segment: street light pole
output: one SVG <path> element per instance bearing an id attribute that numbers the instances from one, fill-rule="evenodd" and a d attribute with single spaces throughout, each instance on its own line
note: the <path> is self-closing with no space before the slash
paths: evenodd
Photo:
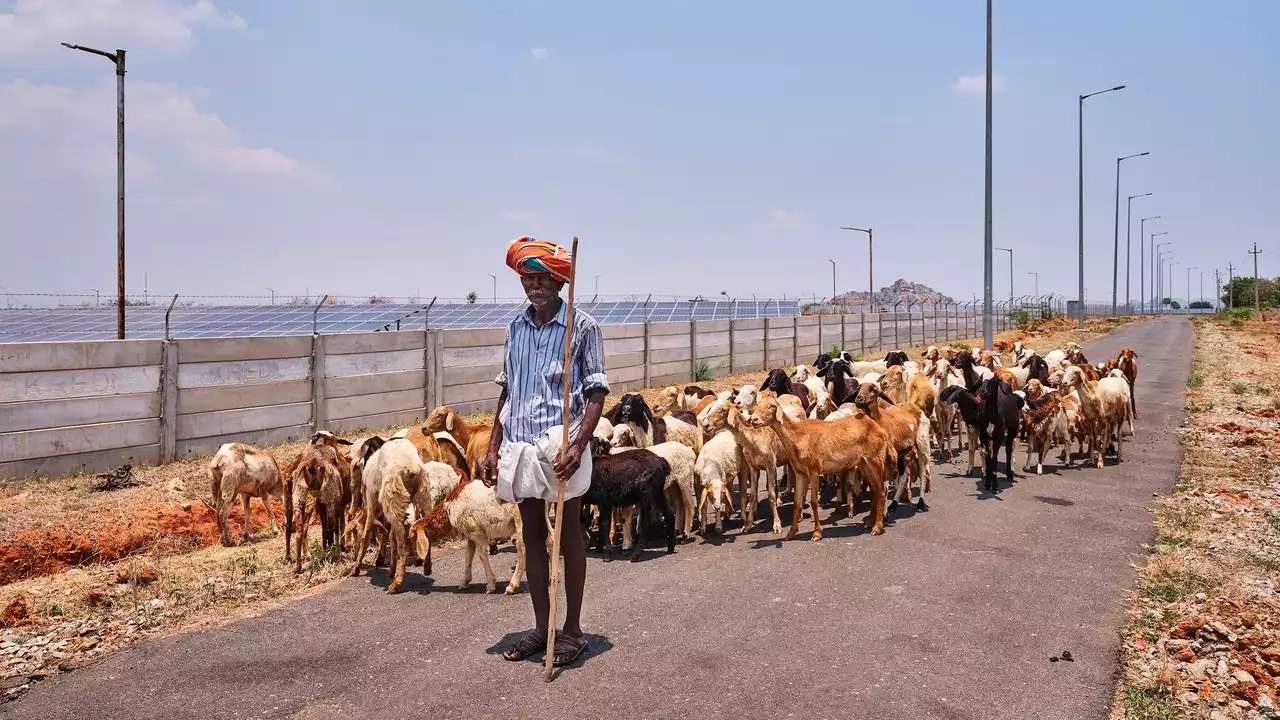
<path id="1" fill-rule="evenodd" d="M 1120 167 L 1123 160 L 1149 155 L 1149 151 L 1136 154 L 1117 158 L 1116 165 L 1115 210 L 1113 244 L 1113 285 L 1111 313 L 1113 317 L 1117 314 L 1118 260 L 1118 227 L 1120 184 Z"/>
<path id="2" fill-rule="evenodd" d="M 1142 218 L 1140 222 L 1140 236 L 1139 241 L 1140 247 L 1146 247 L 1140 238 L 1145 237 L 1145 221 L 1158 219 L 1162 216 L 1151 216 L 1153 217 Z M 1143 303 L 1145 306 L 1145 265 L 1140 273 L 1140 293 L 1144 298 Z M 1153 263 L 1154 261 L 1154 248 L 1153 250 Z M 1145 256 L 1142 261 L 1145 264 Z"/>
<path id="3" fill-rule="evenodd" d="M 1172 310 L 1172 296 L 1174 287 L 1172 283 L 1172 276 L 1173 268 L 1180 263 L 1172 261 L 1167 265 L 1168 273 L 1168 281 L 1166 286 L 1170 289 L 1170 310 Z"/>
<path id="4" fill-rule="evenodd" d="M 496 274 L 488 273 L 492 280 L 493 289 L 492 294 L 494 304 L 497 304 L 496 279 Z"/>
<path id="5" fill-rule="evenodd" d="M 270 294 L 270 304 L 274 306 L 275 302 L 274 301 L 274 290 L 270 288 L 267 288 Z"/>
<path id="6" fill-rule="evenodd" d="M 1187 303 L 1186 309 L 1188 314 L 1190 314 L 1190 289 L 1189 287 L 1191 271 L 1199 268 L 1196 266 L 1190 266 L 1186 268 L 1186 305 Z"/>
<path id="7" fill-rule="evenodd" d="M 102 56 L 112 61 L 115 65 L 117 78 L 117 248 L 117 339 L 125 339 L 125 315 L 126 301 L 125 278 L 125 148 L 124 144 L 125 126 L 125 92 L 124 88 L 126 51 L 122 49 L 110 52 L 63 42 L 63 46 L 68 48 Z"/>
<path id="8" fill-rule="evenodd" d="M 1155 261 L 1155 256 L 1156 248 L 1171 244 L 1167 242 L 1156 245 L 1154 239 L 1156 236 L 1167 235 L 1169 231 L 1164 231 L 1151 234 L 1150 239 L 1153 251 L 1153 264 Z M 1153 311 L 1158 311 L 1161 307 L 1156 303 L 1162 295 L 1158 290 L 1153 293 Z M 1155 290 L 1158 281 L 1160 277 L 1157 267 L 1153 267 L 1153 290 Z"/>
<path id="9" fill-rule="evenodd" d="M 1148 196 L 1153 193 L 1146 193 L 1139 195 L 1129 196 L 1127 203 L 1126 226 L 1126 310 L 1131 313 L 1130 287 L 1131 277 L 1130 263 L 1131 257 L 1131 203 L 1133 199 Z M 1145 305 L 1145 298 L 1143 285 L 1146 280 L 1142 277 L 1142 267 L 1145 262 L 1145 245 L 1141 242 L 1142 233 L 1140 232 L 1139 244 L 1140 248 L 1140 304 Z"/>
<path id="10" fill-rule="evenodd" d="M 987 0 L 986 35 L 985 110 L 985 167 L 984 190 L 985 197 L 984 220 L 984 314 L 983 347 L 989 349 L 994 346 L 993 305 L 993 168 L 992 156 L 993 136 L 992 124 L 993 120 L 993 71 L 992 48 L 993 39 L 992 20 L 992 0 Z"/>
<path id="11" fill-rule="evenodd" d="M 1087 98 L 1105 93 L 1124 89 L 1125 85 L 1120 85 L 1105 90 L 1078 96 L 1078 245 L 1079 321 L 1078 328 L 1085 329 L 1084 246 L 1084 234 L 1083 230 L 1084 210 L 1083 157 L 1083 108 L 1084 102 Z M 988 73 L 988 85 L 991 79 Z"/>
<path id="12" fill-rule="evenodd" d="M 1000 247 L 994 247 L 993 250 L 1005 251 L 1009 253 L 1010 266 L 1009 267 L 1010 285 L 1009 294 L 1010 304 L 1012 304 L 1014 293 L 1014 287 L 1013 280 L 1014 272 L 1013 249 Z"/>
<path id="13" fill-rule="evenodd" d="M 828 259 L 832 267 L 832 303 L 834 304 L 836 295 L 837 293 L 836 289 L 837 285 L 836 280 L 836 262 L 832 259 Z"/>
<path id="14" fill-rule="evenodd" d="M 840 229 L 851 231 L 863 232 L 868 235 L 868 305 L 870 306 L 874 304 L 873 259 L 873 228 L 866 229 L 842 226 Z"/>
<path id="15" fill-rule="evenodd" d="M 1038 272 L 1030 271 L 1027 273 L 1034 276 L 1034 292 L 1036 297 L 1038 297 Z"/>

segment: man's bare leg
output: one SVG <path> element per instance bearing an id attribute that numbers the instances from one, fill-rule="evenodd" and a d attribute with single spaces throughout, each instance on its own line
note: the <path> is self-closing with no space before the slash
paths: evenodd
<path id="1" fill-rule="evenodd" d="M 522 529 L 526 554 L 526 574 L 535 616 L 535 627 L 540 635 L 545 638 L 548 630 L 547 618 L 550 604 L 548 591 L 549 579 L 549 569 L 545 502 L 540 499 L 524 499 L 518 505 L 522 521 Z"/>

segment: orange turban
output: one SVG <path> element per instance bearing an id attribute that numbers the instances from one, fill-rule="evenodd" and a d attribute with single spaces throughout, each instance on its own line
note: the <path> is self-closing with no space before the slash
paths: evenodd
<path id="1" fill-rule="evenodd" d="M 573 259 L 571 254 L 567 249 L 552 242 L 536 240 L 528 236 L 521 236 L 511 242 L 506 253 L 506 264 L 521 275 L 529 275 L 546 273 L 563 282 L 568 282 Z"/>

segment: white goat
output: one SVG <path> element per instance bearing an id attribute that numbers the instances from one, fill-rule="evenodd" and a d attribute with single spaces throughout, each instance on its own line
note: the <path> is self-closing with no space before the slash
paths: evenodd
<path id="1" fill-rule="evenodd" d="M 717 532 L 723 532 L 723 519 L 732 512 L 733 508 L 730 488 L 739 475 L 741 452 L 732 433 L 726 429 L 719 432 L 706 442 L 695 463 L 695 476 L 700 488 L 698 506 L 702 519 L 704 533 L 708 526 L 707 514 L 708 508 L 712 511 Z"/>
<path id="2" fill-rule="evenodd" d="M 254 495 L 261 499 L 268 515 L 272 532 L 278 534 L 278 529 L 269 497 L 274 496 L 284 502 L 284 489 L 279 468 L 275 460 L 269 453 L 241 443 L 229 443 L 221 446 L 209 465 L 211 488 L 217 514 L 221 541 L 224 546 L 231 546 L 228 523 L 230 508 L 237 494 L 241 495 L 244 523 L 242 539 L 248 543 L 250 532 L 250 500 Z"/>

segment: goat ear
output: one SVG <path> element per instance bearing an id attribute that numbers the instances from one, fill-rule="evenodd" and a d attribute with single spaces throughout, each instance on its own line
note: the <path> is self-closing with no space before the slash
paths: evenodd
<path id="1" fill-rule="evenodd" d="M 445 420 L 445 427 L 446 431 L 451 432 L 453 431 L 454 421 L 454 417 L 453 413 L 447 413 Z"/>

